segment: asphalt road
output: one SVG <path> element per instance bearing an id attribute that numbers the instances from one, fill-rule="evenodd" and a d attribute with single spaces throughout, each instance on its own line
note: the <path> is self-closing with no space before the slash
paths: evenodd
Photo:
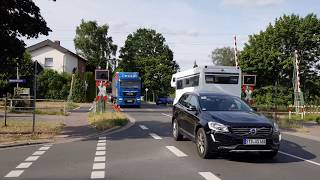
<path id="1" fill-rule="evenodd" d="M 199 158 L 196 152 L 196 148 L 194 143 L 187 140 L 179 142 L 175 142 L 171 137 L 171 118 L 165 107 L 159 107 L 148 105 L 147 109 L 152 109 L 144 111 L 137 109 L 124 109 L 128 114 L 136 120 L 135 125 L 123 131 L 109 135 L 81 141 L 60 144 L 33 146 L 18 148 L 0 149 L 0 179 L 28 179 L 32 180 L 43 179 L 74 179 L 78 180 L 96 178 L 112 180 L 213 180 L 240 180 L 244 179 L 249 180 L 282 180 L 286 179 L 295 180 L 320 180 L 320 142 L 283 134 L 283 140 L 281 146 L 281 151 L 274 160 L 266 160 L 255 154 L 242 154 L 226 155 L 213 159 L 204 160 Z M 4 177 L 9 175 L 18 177 Z"/>

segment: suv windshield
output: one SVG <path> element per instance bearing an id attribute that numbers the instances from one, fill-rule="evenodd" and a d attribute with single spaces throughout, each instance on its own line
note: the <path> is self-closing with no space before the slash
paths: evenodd
<path id="1" fill-rule="evenodd" d="M 228 96 L 200 96 L 200 103 L 202 110 L 211 111 L 252 111 L 252 109 L 245 103 L 240 99 L 236 97 Z"/>

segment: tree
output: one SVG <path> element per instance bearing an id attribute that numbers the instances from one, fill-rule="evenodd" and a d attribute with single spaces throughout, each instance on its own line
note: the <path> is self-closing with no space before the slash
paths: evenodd
<path id="1" fill-rule="evenodd" d="M 116 56 L 117 46 L 113 44 L 112 37 L 108 37 L 109 26 L 105 24 L 99 27 L 96 21 L 86 21 L 82 20 L 80 25 L 76 29 L 76 35 L 74 39 L 74 42 L 77 54 L 84 57 L 88 60 L 87 66 L 87 70 L 94 71 L 98 66 L 102 67 L 106 67 L 106 62 L 112 63 L 110 59 L 111 59 L 111 55 Z"/>
<path id="2" fill-rule="evenodd" d="M 32 0 L 9 0 L 7 1 L 1 1 L 0 8 L 0 60 L 1 65 L 0 74 L 1 78 L 7 79 L 10 75 L 15 73 L 16 63 L 22 64 L 23 59 L 23 55 L 25 51 L 25 44 L 23 40 L 20 39 L 23 37 L 28 38 L 37 38 L 40 34 L 44 35 L 48 35 L 51 30 L 47 26 L 46 22 L 40 14 L 40 9 L 36 6 Z"/>
<path id="3" fill-rule="evenodd" d="M 319 69 L 318 65 L 320 57 L 320 22 L 315 14 L 310 14 L 304 17 L 300 17 L 297 15 L 285 15 L 275 20 L 274 24 L 269 24 L 265 31 L 249 36 L 249 39 L 240 55 L 240 65 L 243 71 L 249 73 L 257 74 L 257 88 L 272 85 L 283 86 L 288 88 L 292 87 L 294 50 L 298 50 L 300 62 L 301 82 L 301 86 L 303 91 L 310 94 L 305 94 L 305 97 L 312 96 L 320 97 L 320 91 L 315 91 L 314 88 L 318 89 L 320 88 L 319 84 L 315 83 L 311 86 L 307 86 L 308 83 L 313 82 L 317 82 Z"/>
<path id="4" fill-rule="evenodd" d="M 122 59 L 119 64 L 119 68 L 125 71 L 139 72 L 142 78 L 145 87 L 155 92 L 155 94 L 160 96 L 164 95 L 168 95 L 170 90 L 170 86 L 171 76 L 179 69 L 179 65 L 173 60 L 173 53 L 169 47 L 165 43 L 165 39 L 161 34 L 156 32 L 155 30 L 142 28 L 133 33 L 128 35 L 124 47 L 121 48 L 119 57 Z"/>
<path id="5" fill-rule="evenodd" d="M 228 66 L 235 66 L 235 61 L 234 50 L 230 47 L 225 47 L 221 48 L 216 48 L 213 52 L 212 50 L 211 56 L 213 64 L 217 65 Z"/>
<path id="6" fill-rule="evenodd" d="M 72 89 L 72 93 L 71 100 L 74 102 L 85 102 L 86 98 L 85 91 L 85 84 L 83 80 L 81 78 L 79 73 L 75 73 L 77 74 L 74 74 L 74 79 Z"/>

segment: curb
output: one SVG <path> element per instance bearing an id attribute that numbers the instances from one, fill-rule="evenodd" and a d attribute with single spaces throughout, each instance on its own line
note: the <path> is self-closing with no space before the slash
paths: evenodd
<path id="1" fill-rule="evenodd" d="M 48 139 L 44 139 L 46 140 L 30 141 L 24 141 L 18 142 L 6 143 L 0 144 L 0 149 L 3 149 L 13 147 L 27 146 L 34 145 L 38 145 L 42 144 L 51 143 L 55 141 Z"/>

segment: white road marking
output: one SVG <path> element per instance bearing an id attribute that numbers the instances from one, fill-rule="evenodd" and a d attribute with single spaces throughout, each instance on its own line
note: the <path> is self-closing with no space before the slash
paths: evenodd
<path id="1" fill-rule="evenodd" d="M 98 143 L 97 146 L 106 146 L 106 143 Z"/>
<path id="2" fill-rule="evenodd" d="M 221 180 L 221 179 L 212 173 L 210 172 L 199 172 L 199 173 L 204 179 L 209 180 Z"/>
<path id="3" fill-rule="evenodd" d="M 80 109 L 80 106 L 75 108 L 72 110 L 76 110 Z"/>
<path id="4" fill-rule="evenodd" d="M 168 114 L 162 113 L 161 114 L 163 115 L 171 118 L 172 116 Z"/>
<path id="5" fill-rule="evenodd" d="M 89 111 L 93 111 L 92 110 L 94 107 L 95 106 L 91 106 L 89 109 Z"/>
<path id="6" fill-rule="evenodd" d="M 105 172 L 103 171 L 92 171 L 91 175 L 91 179 L 95 179 L 104 178 L 105 176 Z"/>
<path id="7" fill-rule="evenodd" d="M 95 149 L 98 151 L 102 150 L 106 150 L 106 147 L 100 146 L 99 148 L 99 146 Z"/>
<path id="8" fill-rule="evenodd" d="M 105 169 L 105 163 L 94 163 L 93 166 L 93 170 L 98 170 Z"/>
<path id="9" fill-rule="evenodd" d="M 10 171 L 5 177 L 18 177 L 25 171 L 23 170 L 12 170 L 14 171 Z"/>
<path id="10" fill-rule="evenodd" d="M 105 140 L 107 138 L 104 136 L 100 137 L 99 136 L 99 140 Z"/>
<path id="11" fill-rule="evenodd" d="M 106 140 L 98 140 L 98 143 L 106 143 Z"/>
<path id="12" fill-rule="evenodd" d="M 186 157 L 187 155 L 177 148 L 173 146 L 166 146 L 167 150 L 168 149 L 174 154 L 179 157 Z"/>
<path id="13" fill-rule="evenodd" d="M 149 128 L 144 125 L 139 125 L 140 128 L 144 130 L 148 130 Z"/>
<path id="14" fill-rule="evenodd" d="M 101 155 L 105 155 L 106 152 L 104 151 L 96 151 L 96 154 L 95 155 L 97 156 Z"/>
<path id="15" fill-rule="evenodd" d="M 35 161 L 41 156 L 30 156 L 26 159 L 24 160 L 26 161 Z"/>
<path id="16" fill-rule="evenodd" d="M 149 135 L 153 137 L 155 139 L 161 139 L 163 138 L 158 135 L 154 133 L 149 133 Z"/>
<path id="17" fill-rule="evenodd" d="M 24 162 L 20 163 L 16 168 L 16 170 L 13 170 L 8 173 L 5 177 L 11 178 L 14 177 L 18 177 L 25 171 L 19 169 L 26 169 L 30 167 L 34 161 L 39 160 L 37 159 L 47 151 L 45 150 L 51 149 L 49 148 L 53 145 L 51 144 L 46 144 L 39 148 L 39 150 L 35 151 L 32 155 L 26 158 Z M 31 161 L 33 162 L 30 162 Z"/>
<path id="18" fill-rule="evenodd" d="M 20 169 L 24 169 L 30 167 L 32 164 L 32 162 L 25 162 L 21 163 L 15 168 Z"/>
<path id="19" fill-rule="evenodd" d="M 42 155 L 47 151 L 37 151 L 32 154 L 33 155 Z"/>
<path id="20" fill-rule="evenodd" d="M 43 147 L 39 148 L 39 151 L 44 151 L 50 149 L 50 147 Z"/>
<path id="21" fill-rule="evenodd" d="M 305 159 L 305 158 L 300 157 L 287 153 L 280 151 L 279 152 L 279 153 L 292 157 L 298 159 L 308 162 L 315 165 L 320 166 L 320 163 Z"/>
<path id="22" fill-rule="evenodd" d="M 96 158 L 95 156 L 94 162 L 105 162 L 106 161 L 106 157 L 104 156 L 97 156 Z"/>

